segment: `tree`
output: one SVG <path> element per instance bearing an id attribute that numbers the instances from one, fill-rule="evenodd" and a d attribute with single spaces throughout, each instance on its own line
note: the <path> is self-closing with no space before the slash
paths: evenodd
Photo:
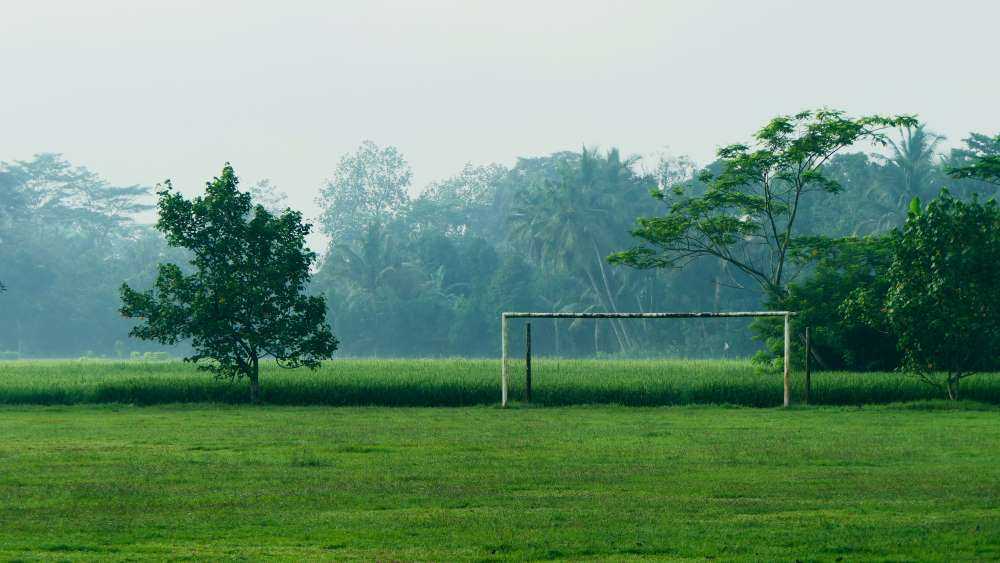
<path id="1" fill-rule="evenodd" d="M 889 205 L 895 210 L 905 210 L 908 204 L 914 197 L 929 198 L 938 192 L 944 179 L 936 162 L 935 150 L 945 137 L 926 131 L 924 124 L 911 127 L 904 127 L 899 140 L 889 139 L 888 142 L 892 155 L 883 158 L 894 184 L 885 196 L 893 199 Z"/>
<path id="2" fill-rule="evenodd" d="M 836 193 L 814 193 L 813 197 L 804 199 L 797 218 L 800 235 L 843 237 L 864 236 L 887 231 L 902 223 L 909 199 L 904 199 L 901 207 L 894 175 L 888 173 L 884 158 L 862 152 L 843 152 L 831 158 L 824 167 L 824 174 L 841 187 Z"/>
<path id="3" fill-rule="evenodd" d="M 967 148 L 954 150 L 947 171 L 953 178 L 974 180 L 1000 186 L 1000 135 L 993 137 L 973 132 L 965 141 Z"/>
<path id="4" fill-rule="evenodd" d="M 417 223 L 425 224 L 427 228 L 451 235 L 459 235 L 474 232 L 480 236 L 491 236 L 490 227 L 502 220 L 502 215 L 495 208 L 498 187 L 510 171 L 503 166 L 496 164 L 477 166 L 467 163 L 458 174 L 442 181 L 433 182 L 413 201 L 409 211 L 410 219 Z"/>
<path id="5" fill-rule="evenodd" d="M 842 308 L 854 292 L 863 289 L 881 303 L 888 289 L 885 275 L 892 258 L 893 233 L 860 237 L 849 237 L 835 240 L 817 256 L 816 266 L 809 277 L 789 284 L 787 295 L 779 301 L 769 304 L 778 308 L 798 312 L 796 320 L 799 325 L 811 327 L 811 348 L 813 356 L 823 369 L 848 370 L 891 370 L 899 367 L 896 336 L 889 331 L 876 329 L 852 315 L 844 315 Z M 764 340 L 770 354 L 760 351 L 756 360 L 777 360 L 783 357 L 783 321 L 779 319 L 761 318 L 754 321 L 751 327 L 760 339 Z M 870 316 L 881 316 L 880 310 L 866 312 Z M 792 346 L 797 349 L 803 341 L 795 340 Z M 804 358 L 797 350 L 793 355 L 794 359 Z"/>
<path id="6" fill-rule="evenodd" d="M 321 221 L 324 230 L 332 239 L 335 244 L 351 242 L 362 235 L 371 223 L 385 224 L 391 219 L 399 215 L 409 200 L 407 190 L 410 185 L 412 174 L 410 167 L 395 147 L 381 147 L 370 141 L 364 141 L 355 153 L 346 155 L 341 158 L 333 177 L 322 189 L 318 203 L 323 209 Z"/>
<path id="7" fill-rule="evenodd" d="M 146 204 L 149 189 L 141 186 L 114 186 L 84 167 L 75 166 L 56 154 L 39 154 L 28 160 L 0 163 L 0 276 L 6 289 L 0 312 L 0 350 L 17 350 L 20 354 L 51 357 L 80 354 L 87 350 L 110 351 L 115 340 L 121 339 L 130 326 L 116 314 L 119 281 L 139 274 L 155 258 L 151 255 L 139 255 L 135 247 L 151 229 L 134 221 L 135 214 L 152 207 Z"/>
<path id="8" fill-rule="evenodd" d="M 291 368 L 303 366 L 315 369 L 336 350 L 338 343 L 325 320 L 326 303 L 322 297 L 303 295 L 316 255 L 304 245 L 312 225 L 303 223 L 301 213 L 288 209 L 276 216 L 260 205 L 254 205 L 250 193 L 238 191 L 238 180 L 232 167 L 227 164 L 219 177 L 208 183 L 205 195 L 189 200 L 173 190 L 169 180 L 159 192 L 157 229 L 164 233 L 169 245 L 189 249 L 193 271 L 189 274 L 173 263 L 160 264 L 154 289 L 138 292 L 123 284 L 121 288 L 122 315 L 142 321 L 129 333 L 135 337 L 171 345 L 189 338 L 195 352 L 184 361 L 202 362 L 198 367 L 228 379 L 249 378 L 252 403 L 259 400 L 259 360 L 272 356 L 280 367 Z"/>
<path id="9" fill-rule="evenodd" d="M 649 201 L 638 196 L 649 192 L 656 182 L 653 178 L 637 176 L 633 170 L 636 159 L 621 159 L 617 150 L 613 148 L 604 154 L 584 148 L 579 155 L 569 154 L 561 166 L 556 180 L 542 182 L 518 194 L 515 207 L 509 219 L 512 226 L 512 241 L 520 245 L 537 263 L 557 270 L 571 272 L 584 281 L 591 300 L 607 311 L 618 312 L 617 297 L 622 288 L 622 281 L 605 264 L 607 253 L 622 242 L 621 237 L 634 214 L 636 203 Z M 613 320 L 609 323 L 622 352 L 635 347 L 626 324 L 620 320 Z"/>
<path id="10" fill-rule="evenodd" d="M 979 371 L 996 368 L 1000 344 L 1000 269 L 1000 207 L 994 199 L 981 204 L 977 198 L 965 203 L 944 191 L 922 210 L 915 199 L 900 237 L 895 237 L 892 261 L 885 276 L 889 287 L 882 298 L 881 292 L 862 289 L 855 291 L 846 310 L 871 325 L 896 335 L 904 367 L 929 383 L 944 387 L 952 400 L 959 399 L 959 381 Z M 945 381 L 941 383 L 936 373 L 945 373 Z"/>
<path id="11" fill-rule="evenodd" d="M 263 179 L 250 186 L 248 190 L 254 201 L 263 206 L 271 214 L 278 215 L 288 206 L 287 195 L 279 189 L 268 179 Z"/>
<path id="12" fill-rule="evenodd" d="M 839 151 L 863 141 L 882 145 L 887 142 L 886 131 L 892 128 L 918 125 L 916 119 L 909 116 L 873 116 L 851 118 L 836 110 L 818 110 L 774 118 L 755 134 L 753 144 L 731 145 L 718 150 L 722 172 L 715 174 L 706 171 L 698 178 L 706 187 L 704 193 L 694 194 L 681 185 L 652 194 L 670 205 L 666 216 L 639 219 L 637 228 L 631 232 L 644 243 L 611 256 L 611 262 L 639 268 L 683 267 L 693 260 L 704 257 L 714 257 L 729 263 L 755 281 L 768 296 L 779 297 L 786 293 L 788 284 L 799 272 L 789 271 L 790 259 L 815 242 L 813 238 L 800 235 L 796 222 L 803 199 L 814 193 L 837 193 L 842 187 L 824 173 L 824 165 Z"/>

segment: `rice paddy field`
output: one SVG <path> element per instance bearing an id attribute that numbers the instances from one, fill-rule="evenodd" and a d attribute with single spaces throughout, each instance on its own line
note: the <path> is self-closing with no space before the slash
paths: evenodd
<path id="1" fill-rule="evenodd" d="M 780 405 L 782 398 L 782 375 L 762 372 L 746 361 L 716 360 L 584 360 L 542 359 L 533 361 L 533 403 L 548 406 L 595 404 L 646 406 L 713 404 L 767 407 Z M 275 405 L 382 406 L 462 406 L 493 405 L 499 401 L 499 361 L 460 359 L 396 360 L 340 359 L 327 362 L 318 371 L 284 370 L 273 364 L 264 364 L 261 375 L 263 402 Z M 142 405 L 181 403 L 243 403 L 249 399 L 246 382 L 219 381 L 191 365 L 177 361 L 29 360 L 0 362 L 0 404 L 29 404 L 52 405 L 115 403 Z M 881 404 L 944 398 L 944 392 L 906 374 L 822 372 L 813 374 L 811 403 L 822 405 L 852 405 Z M 979 374 L 963 381 L 963 399 L 1000 405 L 1000 374 Z M 524 394 L 523 362 L 510 362 L 512 400 L 519 400 Z M 795 399 L 802 397 L 802 373 L 794 373 Z"/>

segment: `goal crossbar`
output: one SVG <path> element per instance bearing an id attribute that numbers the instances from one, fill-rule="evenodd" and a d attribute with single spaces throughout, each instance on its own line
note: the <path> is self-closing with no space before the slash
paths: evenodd
<path id="1" fill-rule="evenodd" d="M 633 312 L 617 313 L 572 313 L 560 312 L 556 313 L 542 312 L 503 312 L 502 316 L 509 318 L 574 318 L 593 319 L 616 318 L 700 318 L 723 317 L 772 317 L 795 316 L 796 312 L 786 311 L 760 311 L 758 312 L 657 312 L 637 313 Z"/>
<path id="2" fill-rule="evenodd" d="M 787 407 L 790 403 L 790 379 L 791 349 L 790 318 L 798 314 L 792 311 L 737 311 L 735 312 L 649 312 L 583 313 L 561 312 L 501 312 L 501 406 L 506 407 L 508 402 L 508 318 L 591 319 L 656 318 L 723 318 L 746 317 L 784 317 L 784 350 L 783 367 L 784 389 L 783 405 Z"/>

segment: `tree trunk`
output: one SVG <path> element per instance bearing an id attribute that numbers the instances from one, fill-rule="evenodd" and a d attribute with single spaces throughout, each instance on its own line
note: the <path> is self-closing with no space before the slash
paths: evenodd
<path id="1" fill-rule="evenodd" d="M 640 323 L 641 332 L 641 336 L 644 337 L 645 341 L 649 341 L 649 332 L 648 323 L 647 319 L 641 319 Z M 643 305 L 641 296 L 638 292 L 636 295 L 636 300 L 638 307 L 639 313 L 644 313 L 647 311 Z"/>
<path id="2" fill-rule="evenodd" d="M 251 359 L 250 374 L 249 373 L 250 381 L 250 396 L 251 404 L 259 404 L 260 400 L 259 371 L 259 363 L 256 354 L 253 354 Z"/>
<path id="3" fill-rule="evenodd" d="M 950 400 L 955 401 L 959 400 L 959 386 L 961 374 L 949 374 L 947 382 L 947 389 Z"/>
<path id="4" fill-rule="evenodd" d="M 815 346 L 811 346 L 808 351 L 809 356 L 816 361 L 819 365 L 821 370 L 826 371 L 831 371 L 832 369 L 829 365 L 817 351 Z M 804 335 L 800 335 L 800 341 L 804 346 L 806 342 Z"/>
<path id="5" fill-rule="evenodd" d="M 714 279 L 714 289 L 713 312 L 719 312 L 721 300 L 721 276 L 725 269 L 725 261 L 720 259 L 720 273 L 717 274 Z"/>
<path id="6" fill-rule="evenodd" d="M 18 359 L 23 359 L 23 341 L 24 343 L 23 334 L 23 328 L 22 323 L 20 318 L 17 318 L 16 325 L 17 323 L 17 330 L 18 336 L 17 345 Z"/>
<path id="7" fill-rule="evenodd" d="M 603 259 L 598 248 L 596 241 L 592 239 L 592 244 L 603 281 L 604 286 L 612 312 L 619 312 L 613 297 L 608 280 L 606 272 L 603 265 Z M 622 335 L 623 341 L 622 348 L 624 353 L 626 345 L 631 349 L 633 346 L 623 320 L 617 319 Z"/>
<path id="8" fill-rule="evenodd" d="M 600 301 L 603 301 L 602 293 L 589 269 L 590 268 L 583 268 L 590 282 L 596 298 Z M 618 325 L 613 320 L 610 324 L 617 340 L 621 351 L 624 353 L 626 349 L 622 334 L 620 333 Z"/>

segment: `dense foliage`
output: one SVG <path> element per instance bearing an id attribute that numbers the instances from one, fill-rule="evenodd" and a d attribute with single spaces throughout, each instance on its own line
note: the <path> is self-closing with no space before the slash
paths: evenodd
<path id="1" fill-rule="evenodd" d="M 700 167 L 683 158 L 639 159 L 611 150 L 584 149 L 516 160 L 512 165 L 467 165 L 454 176 L 414 189 L 412 172 L 401 150 L 368 142 L 330 166 L 330 180 L 321 188 L 317 208 L 302 210 L 319 218 L 318 228 L 332 237 L 329 247 L 321 248 L 308 293 L 326 298 L 328 317 L 341 341 L 341 353 L 351 356 L 493 356 L 497 353 L 499 311 L 531 309 L 557 311 L 742 310 L 781 306 L 804 311 L 798 326 L 812 325 L 818 365 L 856 369 L 893 368 L 893 337 L 883 338 L 837 313 L 848 289 L 875 282 L 886 261 L 878 249 L 884 234 L 902 225 L 913 197 L 929 201 L 945 186 L 963 201 L 978 193 L 985 199 L 998 193 L 988 166 L 1000 151 L 997 138 L 973 132 L 954 149 L 942 154 L 940 137 L 921 125 L 893 121 L 903 130 L 878 137 L 887 144 L 877 152 L 854 152 L 860 147 L 844 147 L 809 174 L 774 180 L 773 203 L 795 194 L 788 186 L 803 185 L 789 240 L 776 222 L 778 236 L 757 233 L 776 252 L 787 244 L 779 282 L 787 294 L 777 300 L 756 289 L 760 281 L 731 261 L 713 255 L 693 261 L 682 270 L 639 270 L 609 263 L 601 258 L 637 243 L 629 233 L 638 218 L 663 215 L 663 201 L 708 204 L 723 195 L 736 197 L 760 218 L 760 188 L 748 176 L 763 153 L 731 146 L 723 159 Z M 0 357 L 118 356 L 164 348 L 127 337 L 134 323 L 117 315 L 118 287 L 123 279 L 132 287 L 151 287 L 160 263 L 183 263 L 190 257 L 184 249 L 171 247 L 146 221 L 149 188 L 111 186 L 92 173 L 48 154 L 30 161 L 0 164 L 0 283 Z M 747 357 L 759 349 L 744 321 L 717 322 L 640 322 L 538 321 L 533 328 L 536 353 L 569 356 L 630 356 Z M 858 125 L 835 112 L 782 119 L 765 129 L 772 146 L 770 164 L 795 163 L 793 145 L 808 152 L 810 123 L 827 132 L 831 150 Z M 248 189 L 275 217 L 285 205 L 282 191 L 265 181 Z M 738 236 L 750 221 L 732 221 L 723 203 L 710 209 L 713 222 L 728 227 L 727 236 Z M 787 229 L 790 207 L 776 204 L 773 214 Z M 765 342 L 777 334 L 759 322 L 758 333 Z M 859 238 L 846 246 L 830 244 L 830 238 Z M 756 266 L 771 255 L 749 252 Z M 778 259 L 760 272 L 777 274 Z M 191 344 L 183 342 L 170 353 L 183 354 Z M 683 197 L 671 189 L 683 184 Z"/>
<path id="2" fill-rule="evenodd" d="M 136 222 L 136 217 L 148 209 L 147 189 L 139 186 L 113 186 L 88 169 L 72 166 L 58 155 L 44 154 L 27 161 L 0 164 L 0 277 L 7 289 L 0 296 L 0 353 L 10 357 L 43 357 L 96 354 L 124 356 L 128 349 L 149 350 L 152 346 L 126 342 L 130 323 L 118 316 L 118 287 L 124 279 L 149 284 L 159 260 L 179 259 L 180 253 L 169 248 L 154 229 Z"/>
<path id="3" fill-rule="evenodd" d="M 692 271 L 680 273 L 630 271 L 607 264 L 605 256 L 629 241 L 628 228 L 638 214 L 652 211 L 655 203 L 647 194 L 658 187 L 658 174 L 640 172 L 635 159 L 623 159 L 616 150 L 555 153 L 549 157 L 521 159 L 513 168 L 467 166 L 455 177 L 433 184 L 416 198 L 399 198 L 410 175 L 407 163 L 390 157 L 388 150 L 365 144 L 353 157 L 343 160 L 334 178 L 365 178 L 374 176 L 398 179 L 396 189 L 360 190 L 367 183 L 331 182 L 330 190 L 365 192 L 369 208 L 383 211 L 366 214 L 367 222 L 353 227 L 357 235 L 334 241 L 313 286 L 327 295 L 334 326 L 349 355 L 406 356 L 448 355 L 487 356 L 497 353 L 499 313 L 504 310 L 624 310 L 711 309 L 754 306 L 756 296 L 723 286 L 729 274 L 722 264 L 705 264 Z M 559 355 L 631 354 L 746 355 L 753 347 L 739 323 L 690 329 L 667 323 L 588 323 L 563 321 L 540 326 L 535 330 L 536 350 Z M 681 173 L 683 162 L 661 168 L 659 174 Z M 332 233 L 344 222 L 331 219 L 323 227 Z"/>
<path id="4" fill-rule="evenodd" d="M 812 361 L 816 368 L 844 370 L 890 370 L 899 365 L 900 355 L 895 334 L 872 326 L 856 315 L 845 314 L 843 308 L 857 290 L 878 298 L 885 296 L 887 289 L 885 273 L 892 259 L 892 234 L 832 239 L 824 250 L 817 249 L 816 264 L 810 276 L 801 282 L 790 284 L 786 295 L 768 301 L 769 309 L 798 311 L 794 324 L 795 328 L 810 327 Z M 753 323 L 752 329 L 765 343 L 767 351 L 761 351 L 756 358 L 760 361 L 773 361 L 777 367 L 783 355 L 783 324 L 781 319 L 761 318 Z M 804 363 L 802 330 L 798 330 L 799 337 L 793 340 L 793 358 L 796 363 Z M 876 318 L 881 315 L 880 307 L 867 314 Z"/>
<path id="5" fill-rule="evenodd" d="M 994 185 L 1000 185 L 1000 134 L 992 138 L 985 135 L 973 133 L 966 141 L 967 149 L 955 151 L 947 165 L 948 171 L 952 177 L 962 179 L 969 179 Z"/>
<path id="6" fill-rule="evenodd" d="M 852 297 L 856 317 L 873 327 L 898 338 L 904 368 L 931 383 L 943 385 L 951 399 L 958 399 L 960 380 L 975 373 L 998 368 L 1000 348 L 1000 252 L 1000 206 L 992 199 L 987 202 L 957 200 L 946 191 L 922 209 L 916 201 L 900 234 L 892 240 L 892 260 L 884 274 L 885 288 L 862 287 L 854 290 Z M 938 382 L 936 374 L 944 372 L 945 382 Z"/>
<path id="7" fill-rule="evenodd" d="M 270 356 L 282 367 L 293 368 L 303 366 L 315 369 L 337 349 L 337 341 L 325 321 L 326 305 L 323 297 L 303 295 L 316 255 L 304 246 L 311 226 L 302 222 L 301 213 L 288 209 L 276 216 L 260 205 L 254 205 L 250 192 L 240 192 L 234 169 L 227 164 L 220 176 L 208 183 L 205 195 L 189 200 L 172 189 L 169 180 L 159 193 L 157 229 L 165 234 L 168 244 L 190 251 L 190 275 L 173 263 L 160 264 L 154 289 L 140 292 L 122 284 L 122 316 L 142 320 L 130 333 L 134 337 L 170 345 L 189 339 L 195 352 L 186 359 L 196 363 L 220 377 L 250 379 L 252 402 L 259 394 L 259 361 Z"/>
<path id="8" fill-rule="evenodd" d="M 813 193 L 836 194 L 844 189 L 837 181 L 824 173 L 826 164 L 840 151 L 863 141 L 884 144 L 888 141 L 887 131 L 893 128 L 918 126 L 916 119 L 908 116 L 872 116 L 851 118 L 838 111 L 821 110 L 774 118 L 757 132 L 752 143 L 729 145 L 718 150 L 720 173 L 705 171 L 698 178 L 706 187 L 703 192 L 694 194 L 682 183 L 654 193 L 655 197 L 666 202 L 669 208 L 665 215 L 639 218 L 634 234 L 643 244 L 612 256 L 612 262 L 640 268 L 682 267 L 699 258 L 710 257 L 727 262 L 753 280 L 770 297 L 784 297 L 789 282 L 798 274 L 791 267 L 795 253 L 810 249 L 815 242 L 812 237 L 803 236 L 797 222 L 800 208 L 806 206 Z"/>

